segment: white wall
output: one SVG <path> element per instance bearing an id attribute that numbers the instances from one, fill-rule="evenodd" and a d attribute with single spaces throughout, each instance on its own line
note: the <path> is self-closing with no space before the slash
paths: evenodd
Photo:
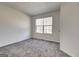
<path id="1" fill-rule="evenodd" d="M 79 3 L 66 3 L 61 6 L 60 19 L 60 32 L 61 30 L 60 35 L 60 49 L 62 50 L 71 56 L 78 56 L 79 58 Z"/>
<path id="2" fill-rule="evenodd" d="M 3 46 L 13 43 L 17 42 L 30 38 L 30 17 L 24 14 L 23 13 L 12 8 L 10 8 L 6 6 L 0 5 L 0 47 Z"/>
<path id="3" fill-rule="evenodd" d="M 60 15 L 59 17 L 59 11 L 55 11 L 55 12 L 48 13 L 36 16 L 32 17 L 32 22 L 31 20 L 32 27 L 31 25 L 32 29 L 31 33 L 32 31 L 32 37 L 35 38 L 47 40 L 52 41 L 59 42 L 59 21 L 60 17 L 59 19 Z M 53 27 L 53 34 L 52 35 L 48 34 L 41 34 L 35 33 L 35 19 L 43 17 L 48 17 L 49 16 L 53 16 L 54 17 L 53 24 L 54 24 Z"/>

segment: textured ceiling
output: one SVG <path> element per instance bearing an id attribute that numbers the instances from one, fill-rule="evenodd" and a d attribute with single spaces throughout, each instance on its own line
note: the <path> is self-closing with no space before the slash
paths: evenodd
<path id="1" fill-rule="evenodd" d="M 57 10 L 60 8 L 60 4 L 62 3 L 58 2 L 3 2 L 5 3 L 1 2 L 0 3 L 0 4 L 7 5 L 14 8 L 27 14 L 31 16 L 37 15 L 49 12 Z"/>

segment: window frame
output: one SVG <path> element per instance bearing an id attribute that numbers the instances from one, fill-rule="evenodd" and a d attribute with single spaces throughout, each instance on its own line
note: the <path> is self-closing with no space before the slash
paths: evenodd
<path id="1" fill-rule="evenodd" d="M 48 17 L 47 17 L 36 18 L 35 21 L 36 24 L 36 20 L 39 19 L 43 19 L 43 25 L 36 25 L 35 23 L 35 33 L 42 34 L 53 34 L 53 26 L 54 22 L 53 24 L 54 20 L 54 17 L 52 16 L 48 16 Z M 50 17 L 52 17 L 52 25 L 44 25 L 44 18 L 47 18 Z M 52 33 L 45 33 L 44 31 L 44 27 L 47 26 L 52 26 L 52 31 L 51 29 Z M 42 33 L 38 33 L 36 28 L 39 26 L 43 26 Z"/>

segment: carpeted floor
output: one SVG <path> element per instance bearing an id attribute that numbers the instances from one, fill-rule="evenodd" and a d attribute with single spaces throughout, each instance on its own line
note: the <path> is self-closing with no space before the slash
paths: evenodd
<path id="1" fill-rule="evenodd" d="M 10 57 L 70 57 L 68 55 L 59 50 L 59 44 L 52 42 L 46 41 L 35 39 L 30 39 L 23 41 L 13 44 L 3 47 L 0 48 L 0 56 L 7 57 L 7 56 Z"/>

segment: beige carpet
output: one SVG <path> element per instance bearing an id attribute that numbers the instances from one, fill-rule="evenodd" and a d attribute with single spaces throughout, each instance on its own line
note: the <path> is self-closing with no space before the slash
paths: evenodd
<path id="1" fill-rule="evenodd" d="M 4 55 L 6 58 L 5 54 L 6 55 L 9 57 L 68 57 L 68 55 L 59 50 L 59 44 L 52 42 L 46 41 L 35 39 L 29 39 L 27 40 L 13 44 L 3 47 L 0 48 L 0 55 Z"/>

